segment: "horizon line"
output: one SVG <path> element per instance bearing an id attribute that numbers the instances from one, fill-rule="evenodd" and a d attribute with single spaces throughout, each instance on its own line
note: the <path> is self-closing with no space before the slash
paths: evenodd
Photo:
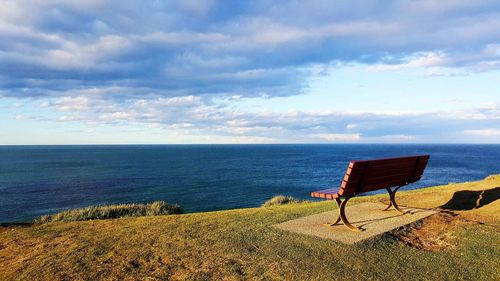
<path id="1" fill-rule="evenodd" d="M 375 143 L 356 143 L 351 142 L 347 143 L 129 143 L 131 144 L 123 143 L 106 143 L 98 144 L 100 143 L 92 144 L 79 143 L 55 144 L 0 144 L 0 147 L 15 146 L 150 146 L 178 146 L 183 145 L 187 146 L 192 145 L 251 145 L 500 145 L 500 143 L 480 142 L 471 142 L 467 143 L 465 142 L 461 143 L 457 142 L 417 142 L 393 143 L 387 142 Z"/>

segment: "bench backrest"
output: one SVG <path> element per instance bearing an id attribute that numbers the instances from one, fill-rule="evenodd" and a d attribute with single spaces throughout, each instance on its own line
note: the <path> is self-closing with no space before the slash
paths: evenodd
<path id="1" fill-rule="evenodd" d="M 345 175 L 338 194 L 342 196 L 353 196 L 360 193 L 391 187 L 404 185 L 418 181 L 422 176 L 430 155 L 419 155 L 416 156 L 358 161 L 351 161 Z"/>

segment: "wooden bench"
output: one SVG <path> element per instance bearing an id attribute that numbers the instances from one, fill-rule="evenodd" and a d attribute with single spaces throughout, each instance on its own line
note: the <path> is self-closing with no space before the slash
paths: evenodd
<path id="1" fill-rule="evenodd" d="M 360 229 L 349 222 L 345 215 L 345 208 L 349 199 L 361 193 L 377 190 L 384 189 L 388 191 L 390 199 L 390 203 L 383 211 L 387 210 L 392 206 L 401 213 L 406 214 L 400 209 L 395 200 L 395 194 L 399 188 L 419 180 L 422 176 L 430 155 L 419 155 L 406 157 L 380 159 L 359 161 L 351 161 L 345 174 L 340 188 L 334 188 L 312 192 L 310 196 L 321 198 L 335 200 L 339 208 L 339 214 L 332 226 L 342 221 L 345 226 L 354 231 L 359 231 Z"/>

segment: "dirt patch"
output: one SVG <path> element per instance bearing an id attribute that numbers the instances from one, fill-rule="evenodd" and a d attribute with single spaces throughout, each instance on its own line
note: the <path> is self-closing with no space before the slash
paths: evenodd
<path id="1" fill-rule="evenodd" d="M 0 226 L 0 234 L 8 230 L 8 229 L 9 228 L 5 227 Z"/>
<path id="2" fill-rule="evenodd" d="M 455 248 L 454 242 L 455 238 L 454 233 L 457 227 L 467 224 L 481 224 L 478 221 L 465 218 L 463 215 L 447 211 L 441 211 L 441 212 L 424 219 L 402 227 L 388 233 L 389 236 L 398 241 L 410 247 L 422 250 L 435 252 L 440 251 L 451 250 Z"/>

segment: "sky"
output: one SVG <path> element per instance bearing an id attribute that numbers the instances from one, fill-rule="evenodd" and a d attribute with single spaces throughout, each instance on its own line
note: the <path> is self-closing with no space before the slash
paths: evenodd
<path id="1" fill-rule="evenodd" d="M 226 0 L 140 1 L 0 0 L 0 145 L 31 144 L 155 144 L 244 143 L 500 143 L 500 1 L 484 0 L 443 1 L 439 0 L 374 0 L 248 1 Z"/>

